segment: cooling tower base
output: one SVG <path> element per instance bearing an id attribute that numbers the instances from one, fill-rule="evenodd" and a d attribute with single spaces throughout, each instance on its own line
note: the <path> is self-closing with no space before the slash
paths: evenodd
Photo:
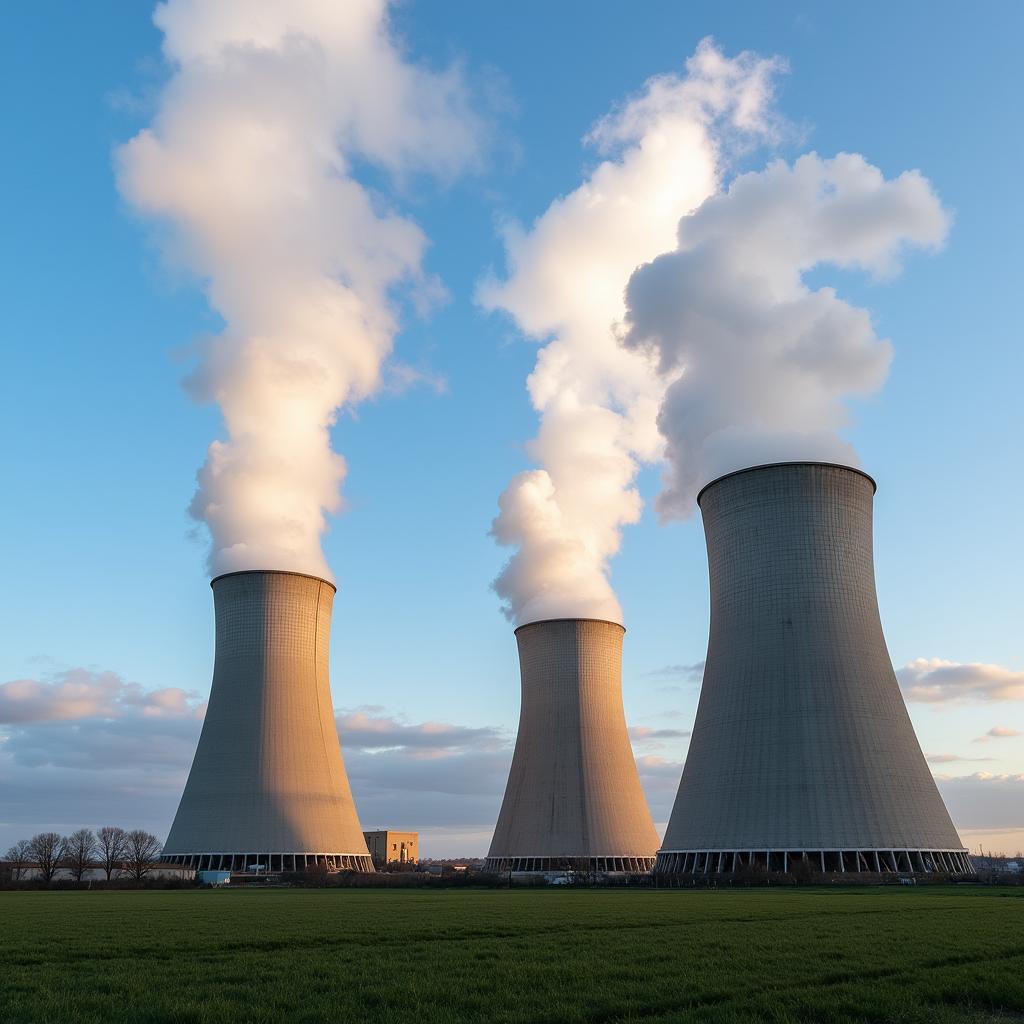
<path id="1" fill-rule="evenodd" d="M 286 872 L 301 872 L 323 866 L 330 872 L 350 871 L 374 872 L 371 857 L 367 855 L 309 853 L 269 853 L 247 852 L 243 853 L 199 853 L 161 856 L 163 862 L 177 864 L 199 870 L 271 873 Z"/>
<path id="2" fill-rule="evenodd" d="M 656 858 L 648 857 L 488 857 L 485 862 L 485 870 L 498 873 L 517 872 L 534 872 L 538 873 L 570 871 L 581 871 L 597 873 L 650 873 L 654 868 Z"/>
<path id="3" fill-rule="evenodd" d="M 659 852 L 654 870 L 660 874 L 730 874 L 751 869 L 784 873 L 805 871 L 842 874 L 929 874 L 972 875 L 976 873 L 965 850 L 871 849 L 828 849 L 824 850 L 700 850 Z"/>

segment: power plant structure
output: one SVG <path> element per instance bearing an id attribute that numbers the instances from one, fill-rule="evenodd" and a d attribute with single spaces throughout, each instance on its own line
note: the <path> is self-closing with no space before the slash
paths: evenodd
<path id="1" fill-rule="evenodd" d="M 374 870 L 357 814 L 341 755 L 329 685 L 329 637 L 335 586 L 321 578 L 283 571 L 240 571 L 219 576 L 212 581 L 216 623 L 216 653 L 211 693 L 199 743 L 162 859 L 202 870 L 295 871 L 321 864 L 330 870 Z"/>
<path id="2" fill-rule="evenodd" d="M 539 872 L 571 869 L 598 872 L 649 872 L 653 867 L 659 843 L 640 783 L 626 727 L 621 694 L 621 664 L 624 627 L 608 620 L 566 618 L 533 622 L 516 628 L 522 687 L 520 723 L 508 782 L 486 863 L 488 871 Z"/>
<path id="3" fill-rule="evenodd" d="M 700 699 L 680 786 L 656 865 L 657 872 L 731 872 L 752 864 L 784 872 L 804 863 L 814 870 L 853 873 L 899 872 L 971 874 L 974 870 L 941 798 L 917 740 L 885 644 L 875 590 L 872 537 L 873 479 L 856 469 L 824 463 L 794 462 L 760 466 L 728 474 L 705 486 L 697 497 L 706 533 L 711 595 L 710 637 Z"/>

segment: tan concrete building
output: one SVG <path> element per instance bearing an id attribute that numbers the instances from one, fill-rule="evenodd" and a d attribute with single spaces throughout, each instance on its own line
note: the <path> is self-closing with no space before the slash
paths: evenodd
<path id="1" fill-rule="evenodd" d="M 341 756 L 329 683 L 328 658 L 334 586 L 325 580 L 297 573 L 277 571 L 247 571 L 222 575 L 212 581 L 216 620 L 216 649 L 212 688 L 201 736 L 185 789 L 164 849 L 163 860 L 203 870 L 291 871 L 324 864 L 330 869 L 373 870 Z"/>
<path id="2" fill-rule="evenodd" d="M 711 597 L 710 635 L 700 700 L 677 797 L 656 867 L 665 872 L 730 872 L 753 863 L 783 872 L 801 863 L 814 870 L 839 873 L 926 872 L 972 873 L 971 863 L 947 812 L 917 740 L 885 645 L 875 587 L 872 544 L 873 479 L 856 469 L 822 463 L 782 463 L 738 471 L 708 484 L 698 497 L 707 543 Z"/>
<path id="3" fill-rule="evenodd" d="M 508 782 L 486 865 L 492 871 L 553 871 L 573 867 L 602 872 L 650 871 L 659 843 L 640 783 L 626 727 L 621 694 L 621 661 L 624 626 L 608 621 L 588 619 L 556 619 L 522 625 L 515 631 L 520 659 L 522 691 L 520 724 Z"/>
<path id="4" fill-rule="evenodd" d="M 366 844 L 375 867 L 382 867 L 391 863 L 418 863 L 419 857 L 418 832 L 401 832 L 380 830 L 364 832 Z"/>

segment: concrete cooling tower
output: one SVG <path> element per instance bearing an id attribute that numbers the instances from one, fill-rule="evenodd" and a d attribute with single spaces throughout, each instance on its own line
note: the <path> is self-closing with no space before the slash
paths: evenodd
<path id="1" fill-rule="evenodd" d="M 721 872 L 756 863 L 781 872 L 805 861 L 814 871 L 971 873 L 970 861 L 947 812 L 918 743 L 887 652 L 876 599 L 872 544 L 873 479 L 858 470 L 828 464 L 783 463 L 734 472 L 707 485 L 697 497 L 706 532 L 711 594 L 710 638 L 699 705 L 680 787 L 655 869 L 662 872 Z"/>
<path id="2" fill-rule="evenodd" d="M 644 872 L 652 869 L 658 841 L 641 787 L 625 723 L 621 692 L 621 659 L 624 628 L 616 623 L 590 619 L 556 619 L 522 625 L 516 631 L 520 662 L 522 690 L 520 723 L 507 787 L 486 864 L 493 871 L 545 871 L 572 868 L 603 872 Z"/>
<path id="3" fill-rule="evenodd" d="M 335 586 L 321 579 L 292 572 L 250 571 L 225 574 L 212 581 L 216 619 L 216 653 L 211 693 L 201 736 L 185 789 L 165 847 L 164 860 L 201 868 L 242 870 L 256 863 L 269 871 L 301 870 L 317 864 L 332 869 L 373 870 L 344 768 L 334 720 L 328 673 L 329 632 Z"/>

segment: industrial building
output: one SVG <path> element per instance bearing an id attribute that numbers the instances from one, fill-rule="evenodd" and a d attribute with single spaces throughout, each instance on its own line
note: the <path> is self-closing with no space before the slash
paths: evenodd
<path id="1" fill-rule="evenodd" d="M 801 862 L 818 871 L 972 874 L 971 863 L 947 812 L 917 740 L 885 645 L 875 589 L 872 540 L 873 480 L 862 471 L 830 464 L 794 462 L 761 466 L 729 474 L 707 485 L 698 496 L 706 536 L 711 592 L 710 637 L 699 704 L 683 775 L 656 867 L 659 872 L 722 872 L 752 865 L 787 871 Z"/>
<path id="2" fill-rule="evenodd" d="M 202 870 L 291 871 L 322 865 L 331 870 L 373 870 L 344 767 L 333 714 L 328 665 L 331 616 L 335 587 L 325 580 L 298 573 L 278 571 L 245 571 L 221 575 L 212 581 L 217 627 L 214 673 L 206 717 L 184 792 L 164 849 L 163 860 Z"/>
<path id="3" fill-rule="evenodd" d="M 627 731 L 621 695 L 621 664 L 624 627 L 605 620 L 567 618 L 528 623 L 516 629 L 521 673 L 521 715 L 513 759 L 501 809 L 486 863 L 487 870 L 542 872 L 572 868 L 600 872 L 644 872 L 652 869 L 659 841 L 641 787 Z"/>
<path id="4" fill-rule="evenodd" d="M 377 830 L 363 833 L 374 866 L 378 868 L 394 863 L 417 863 L 419 858 L 418 833 Z"/>

